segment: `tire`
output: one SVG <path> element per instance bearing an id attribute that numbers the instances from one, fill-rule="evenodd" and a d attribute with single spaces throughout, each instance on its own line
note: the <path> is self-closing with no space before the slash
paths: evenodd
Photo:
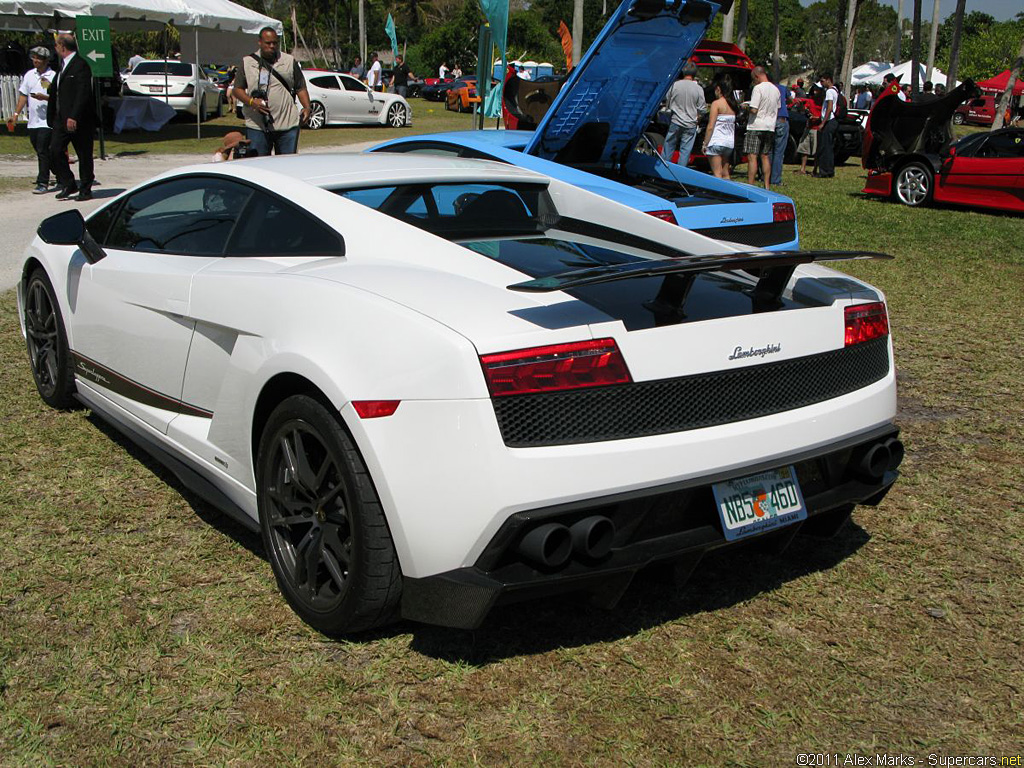
<path id="1" fill-rule="evenodd" d="M 952 118 L 952 122 L 956 125 L 962 125 L 965 121 L 965 116 L 961 113 L 954 113 Z"/>
<path id="2" fill-rule="evenodd" d="M 205 94 L 200 100 L 198 110 L 198 116 L 199 122 L 205 122 L 208 118 L 206 106 L 206 99 Z"/>
<path id="3" fill-rule="evenodd" d="M 446 111 L 451 111 L 450 101 L 446 98 L 445 97 L 444 107 Z"/>
<path id="4" fill-rule="evenodd" d="M 57 409 L 68 409 L 74 406 L 76 389 L 65 327 L 51 283 L 42 269 L 36 269 L 27 280 L 24 298 L 24 317 L 28 356 L 37 390 L 46 404 Z"/>
<path id="5" fill-rule="evenodd" d="M 896 200 L 910 207 L 919 207 L 928 203 L 932 197 L 934 178 L 932 171 L 922 163 L 914 161 L 906 164 L 897 172 L 893 190 Z"/>
<path id="6" fill-rule="evenodd" d="M 833 159 L 834 165 L 842 165 L 846 163 L 850 156 L 849 154 L 841 153 L 835 153 Z"/>
<path id="7" fill-rule="evenodd" d="M 270 415 L 261 437 L 256 464 L 258 504 L 263 543 L 281 592 L 298 616 L 311 626 L 329 636 L 346 635 L 382 625 L 394 618 L 401 592 L 401 575 L 398 560 L 379 499 L 363 460 L 335 412 L 313 397 L 298 394 L 283 401 Z"/>
<path id="8" fill-rule="evenodd" d="M 389 107 L 386 119 L 389 126 L 393 128 L 405 127 L 407 116 L 406 108 L 402 103 L 396 102 Z"/>
<path id="9" fill-rule="evenodd" d="M 325 126 L 327 120 L 326 109 L 322 103 L 315 101 L 310 104 L 310 115 L 308 123 L 308 127 L 313 130 L 319 130 Z"/>

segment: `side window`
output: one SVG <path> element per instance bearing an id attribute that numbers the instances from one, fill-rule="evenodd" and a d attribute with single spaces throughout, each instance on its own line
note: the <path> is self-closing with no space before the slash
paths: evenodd
<path id="1" fill-rule="evenodd" d="M 339 234 L 308 214 L 288 203 L 264 192 L 256 192 L 244 212 L 227 248 L 227 256 L 342 256 L 345 252 L 343 240 Z"/>
<path id="2" fill-rule="evenodd" d="M 221 255 L 239 215 L 252 193 L 250 188 L 229 180 L 215 177 L 187 177 L 159 183 L 135 193 L 124 202 L 107 236 L 105 245 L 112 248 L 149 252 L 163 252 L 187 255 Z"/>
<path id="3" fill-rule="evenodd" d="M 309 82 L 313 85 L 321 88 L 333 90 L 341 90 L 337 80 L 334 76 L 319 76 L 310 78 Z"/>
<path id="4" fill-rule="evenodd" d="M 108 205 L 92 215 L 88 220 L 86 224 L 87 230 L 96 242 L 103 245 L 106 238 L 115 215 L 120 207 L 122 201 L 119 201 Z"/>
<path id="5" fill-rule="evenodd" d="M 978 154 L 979 157 L 992 158 L 1019 158 L 1024 157 L 1024 132 L 1008 132 L 989 135 Z"/>
<path id="6" fill-rule="evenodd" d="M 340 79 L 346 91 L 352 91 L 364 93 L 367 91 L 366 86 L 352 78 L 343 76 Z"/>

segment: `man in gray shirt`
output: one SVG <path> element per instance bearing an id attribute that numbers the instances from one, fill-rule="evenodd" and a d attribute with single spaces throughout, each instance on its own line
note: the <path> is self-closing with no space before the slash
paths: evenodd
<path id="1" fill-rule="evenodd" d="M 671 123 L 662 150 L 662 157 L 669 161 L 677 149 L 679 153 L 678 163 L 687 166 L 695 140 L 699 115 L 708 112 L 703 89 L 694 79 L 698 71 L 695 63 L 687 62 L 681 70 L 680 77 L 672 86 L 667 97 L 668 108 L 671 112 Z"/>

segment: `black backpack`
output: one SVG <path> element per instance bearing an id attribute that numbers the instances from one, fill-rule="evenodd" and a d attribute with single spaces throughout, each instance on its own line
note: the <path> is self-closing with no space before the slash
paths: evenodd
<path id="1" fill-rule="evenodd" d="M 848 102 L 844 94 L 837 89 L 838 98 L 836 104 L 834 117 L 838 119 L 845 119 L 848 115 Z"/>

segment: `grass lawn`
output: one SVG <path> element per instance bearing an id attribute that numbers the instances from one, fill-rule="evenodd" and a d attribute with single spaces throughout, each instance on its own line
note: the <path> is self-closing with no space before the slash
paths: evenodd
<path id="1" fill-rule="evenodd" d="M 848 165 L 827 181 L 786 174 L 784 191 L 796 200 L 803 247 L 887 250 L 895 262 L 853 262 L 844 267 L 887 291 L 901 388 L 899 424 L 908 450 L 902 478 L 879 508 L 859 508 L 852 524 L 828 542 L 799 538 L 784 555 L 730 554 L 709 557 L 683 589 L 664 571 L 642 575 L 611 613 L 568 597 L 499 610 L 476 632 L 403 624 L 351 642 L 331 642 L 303 626 L 280 598 L 258 540 L 223 518 L 87 412 L 49 411 L 34 393 L 11 292 L 0 298 L 0 448 L 4 567 L 0 573 L 0 763 L 11 766 L 180 764 L 239 765 L 794 765 L 797 753 L 952 755 L 1016 755 L 1024 742 L 1024 650 L 1021 639 L 1024 386 L 1019 355 L 1024 345 L 1024 218 L 951 209 L 914 210 L 861 196 L 861 170 Z"/>
<path id="2" fill-rule="evenodd" d="M 194 118 L 177 117 L 158 132 L 134 131 L 105 136 L 105 150 L 108 156 L 149 154 L 186 154 L 211 155 L 221 144 L 222 137 L 229 131 L 244 130 L 244 123 L 231 113 L 202 124 L 201 139 L 196 139 L 196 126 Z M 433 133 L 445 131 L 473 129 L 472 115 L 446 111 L 442 102 L 429 102 L 419 98 L 410 100 L 414 124 L 407 128 L 397 129 L 381 126 L 347 126 L 327 127 L 317 131 L 303 129 L 300 139 L 300 150 L 315 147 L 374 141 L 384 141 L 411 133 Z M 33 155 L 24 124 L 19 125 L 15 134 L 0 133 L 0 156 L 28 157 Z M 97 139 L 94 150 L 98 158 L 100 150 Z"/>

